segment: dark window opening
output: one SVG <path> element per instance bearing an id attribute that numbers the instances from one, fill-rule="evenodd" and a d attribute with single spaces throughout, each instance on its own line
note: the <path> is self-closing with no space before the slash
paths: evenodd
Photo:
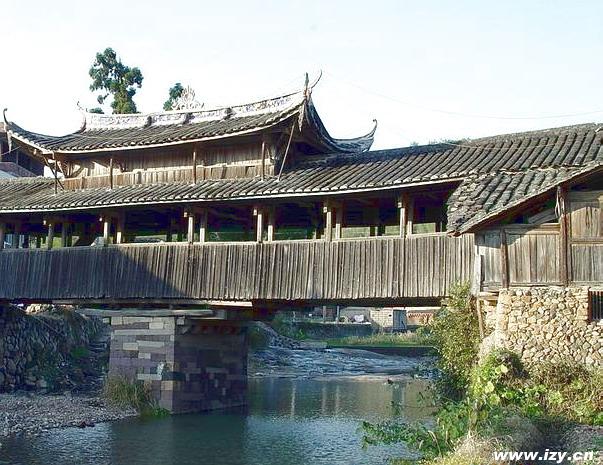
<path id="1" fill-rule="evenodd" d="M 414 198 L 413 211 L 413 217 L 412 234 L 420 234 L 446 232 L 447 216 L 447 207 L 446 202 L 448 197 L 448 193 L 428 193 L 419 195 Z"/>
<path id="2" fill-rule="evenodd" d="M 319 238 L 320 234 L 324 226 L 324 218 L 319 204 L 314 202 L 306 204 L 286 203 L 275 206 L 274 211 L 274 240 L 293 240 L 314 239 Z"/>
<path id="3" fill-rule="evenodd" d="M 603 319 L 603 290 L 589 290 L 589 321 L 598 321 Z"/>

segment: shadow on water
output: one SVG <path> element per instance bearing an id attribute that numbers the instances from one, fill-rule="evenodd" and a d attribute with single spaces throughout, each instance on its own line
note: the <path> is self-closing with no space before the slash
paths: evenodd
<path id="1" fill-rule="evenodd" d="M 99 424 L 95 428 L 54 430 L 38 437 L 17 437 L 4 440 L 0 454 L 0 463 L 14 465 L 163 465 L 167 464 L 250 465 L 317 465 L 384 464 L 387 457 L 406 455 L 403 446 L 374 447 L 367 450 L 361 450 L 359 426 L 361 420 L 383 420 L 393 417 L 392 401 L 404 405 L 402 415 L 409 420 L 428 419 L 431 412 L 419 399 L 427 387 L 427 380 L 409 379 L 388 384 L 384 378 L 312 380 L 263 378 L 250 380 L 248 408 L 233 411 L 198 415 L 184 415 L 152 420 L 132 419 L 114 423 Z"/>

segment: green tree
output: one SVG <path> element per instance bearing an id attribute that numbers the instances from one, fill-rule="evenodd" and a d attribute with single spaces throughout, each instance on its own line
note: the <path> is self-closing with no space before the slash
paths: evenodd
<path id="1" fill-rule="evenodd" d="M 173 110 L 173 106 L 177 99 L 181 96 L 184 89 L 181 83 L 177 82 L 174 86 L 169 89 L 169 98 L 165 102 L 163 106 L 163 111 L 168 111 Z"/>
<path id="2" fill-rule="evenodd" d="M 99 107 L 96 107 L 88 110 L 89 113 L 102 114 L 104 113 L 103 109 Z"/>
<path id="3" fill-rule="evenodd" d="M 114 113 L 120 114 L 125 113 L 136 113 L 137 109 L 133 99 L 137 89 L 141 87 L 143 79 L 140 69 L 136 67 L 132 68 L 123 64 L 112 48 L 107 48 L 101 53 L 97 53 L 95 61 L 89 71 L 89 74 L 93 81 L 90 87 L 91 92 L 99 90 L 104 92 L 96 98 L 99 104 L 103 104 L 108 96 L 112 96 L 114 100 L 110 103 Z"/>

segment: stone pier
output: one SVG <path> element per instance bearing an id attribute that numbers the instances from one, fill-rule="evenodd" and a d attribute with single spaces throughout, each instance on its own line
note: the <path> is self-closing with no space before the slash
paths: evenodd
<path id="1" fill-rule="evenodd" d="M 150 387 L 159 405 L 173 413 L 198 412 L 246 405 L 247 379 L 247 328 L 244 322 L 197 319 L 181 316 L 111 316 L 110 376 L 120 375 L 134 381 L 142 381 Z"/>

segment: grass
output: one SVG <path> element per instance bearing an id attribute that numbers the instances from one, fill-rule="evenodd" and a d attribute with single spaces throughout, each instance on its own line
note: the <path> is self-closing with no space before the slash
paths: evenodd
<path id="1" fill-rule="evenodd" d="M 141 416 L 150 417 L 161 417 L 169 415 L 168 411 L 158 406 L 152 395 L 150 388 L 144 383 L 139 381 L 133 382 L 122 376 L 111 376 L 106 381 L 103 390 L 103 395 L 110 404 L 122 408 L 134 408 Z"/>
<path id="2" fill-rule="evenodd" d="M 334 339 L 328 339 L 326 344 L 330 347 L 349 347 L 360 346 L 383 347 L 403 347 L 430 346 L 424 337 L 415 333 L 378 333 L 367 336 L 352 336 Z"/>

